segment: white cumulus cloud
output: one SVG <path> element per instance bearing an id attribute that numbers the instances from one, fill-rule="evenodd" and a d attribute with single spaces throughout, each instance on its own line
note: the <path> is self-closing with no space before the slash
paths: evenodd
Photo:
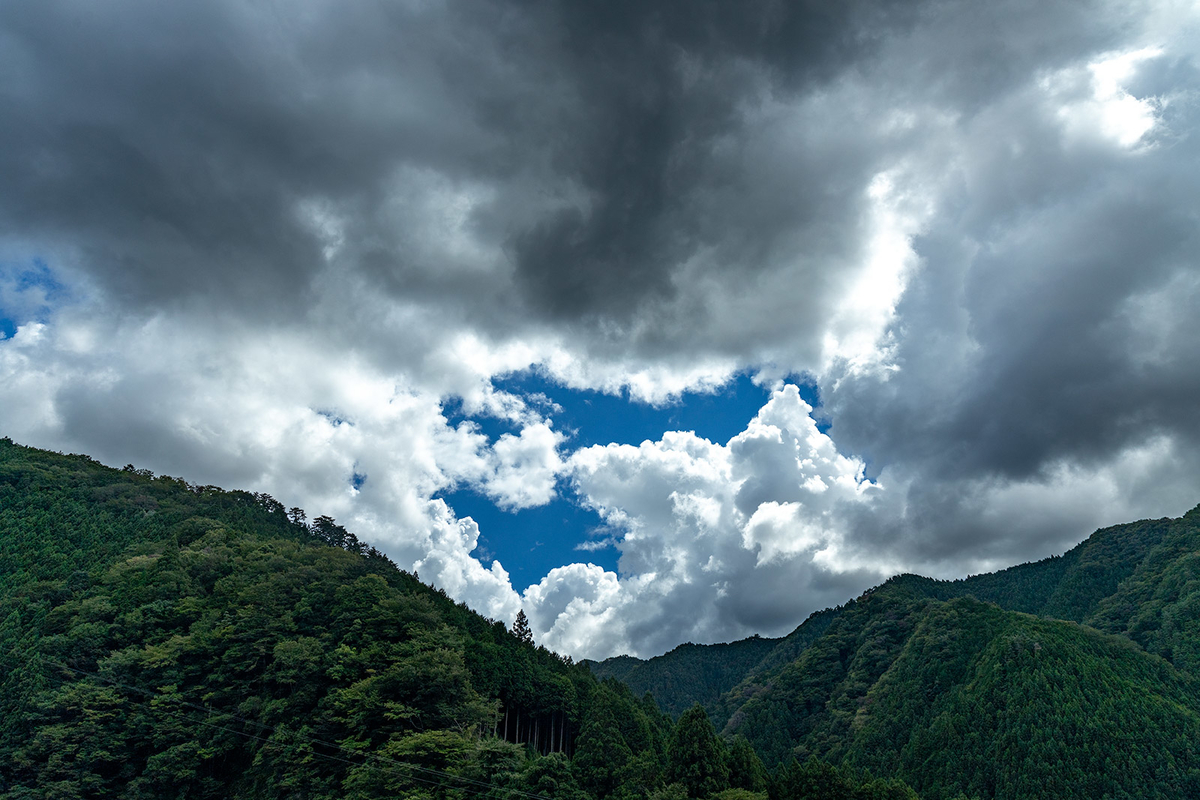
<path id="1" fill-rule="evenodd" d="M 745 429 L 725 444 L 714 443 L 687 432 L 667 432 L 659 441 L 585 448 L 571 455 L 567 467 L 581 495 L 618 534 L 620 577 L 591 566 L 576 565 L 553 571 L 523 596 L 545 643 L 598 657 L 624 651 L 651 655 L 682 635 L 707 642 L 763 630 L 779 633 L 795 625 L 795 616 L 840 593 L 863 588 L 893 567 L 855 546 L 854 532 L 843 523 L 848 507 L 869 506 L 883 489 L 865 480 L 861 461 L 841 455 L 812 418 L 812 410 L 792 384 L 778 389 Z"/>

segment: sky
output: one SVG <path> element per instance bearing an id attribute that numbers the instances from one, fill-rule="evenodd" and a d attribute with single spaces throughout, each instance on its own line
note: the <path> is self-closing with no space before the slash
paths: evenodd
<path id="1" fill-rule="evenodd" d="M 653 656 L 678 644 L 786 634 L 814 610 L 844 602 L 899 571 L 958 578 L 1063 552 L 1103 525 L 1183 513 L 1200 502 L 1200 6 L 1195 2 L 923 2 L 436 2 L 43 2 L 0 5 L 0 436 L 214 485 L 258 491 L 338 522 L 482 614 L 509 622 L 524 608 L 538 642 L 573 657 Z"/>

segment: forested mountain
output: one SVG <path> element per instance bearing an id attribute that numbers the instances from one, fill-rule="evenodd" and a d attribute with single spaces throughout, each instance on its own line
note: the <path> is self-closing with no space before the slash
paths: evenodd
<path id="1" fill-rule="evenodd" d="M 636 693 L 651 693 L 663 709 L 675 717 L 699 702 L 716 722 L 723 724 L 727 716 L 725 694 L 752 674 L 764 673 L 787 664 L 823 633 L 838 612 L 831 608 L 811 615 L 807 621 L 786 637 L 774 639 L 756 636 L 730 643 L 705 645 L 684 644 L 663 655 L 649 659 L 619 656 L 600 662 L 582 661 L 600 678 L 612 677 L 625 683 Z"/>
<path id="2" fill-rule="evenodd" d="M 1181 518 L 1145 521 L 1103 529 L 1064 555 L 958 581 L 938 581 L 911 575 L 898 576 L 842 607 L 815 616 L 782 641 L 714 704 L 709 686 L 698 685 L 692 698 L 682 689 L 673 699 L 677 707 L 693 699 L 707 702 L 726 735 L 745 734 L 769 765 L 806 754 L 902 777 L 928 798 L 949 797 L 961 791 L 981 797 L 1200 797 L 1200 507 Z M 628 671 L 633 686 L 641 675 L 670 669 L 671 653 Z"/>
<path id="3" fill-rule="evenodd" d="M 424 585 L 325 516 L 312 521 L 266 496 L 197 485 L 129 467 L 115 471 L 84 456 L 63 456 L 0 441 L 0 798 L 465 798 L 475 796 L 579 800 L 645 797 L 667 800 L 718 795 L 724 800 L 915 798 L 907 785 L 814 760 L 792 762 L 769 778 L 746 739 L 722 740 L 698 706 L 675 723 L 648 696 L 637 698 L 618 680 L 598 681 L 592 674 Z"/>
<path id="4" fill-rule="evenodd" d="M 625 683 L 638 692 L 650 692 L 666 711 L 677 717 L 697 702 L 711 710 L 725 693 L 745 677 L 747 673 L 778 645 L 779 639 L 753 637 L 732 643 L 708 645 L 684 644 L 657 658 L 645 660 L 629 656 L 619 656 L 600 662 L 582 661 L 600 678 L 614 678 Z"/>
<path id="5" fill-rule="evenodd" d="M 1192 677 L 1126 640 L 1074 623 L 1012 612 L 966 597 L 945 601 L 927 599 L 900 585 L 883 587 L 851 605 L 801 657 L 763 682 L 743 685 L 734 692 L 739 702 L 725 730 L 744 733 L 768 763 L 806 754 L 900 775 L 928 798 L 946 797 L 962 791 L 982 797 L 1186 797 L 1200 793 L 1200 687 Z"/>
<path id="6" fill-rule="evenodd" d="M 327 517 L 312 520 L 264 495 L 230 491 L 23 447 L 0 438 L 0 798 L 467 797 L 769 800 L 903 798 L 950 798 L 1168 798 L 1200 796 L 1200 513 L 1103 529 L 1066 555 L 956 582 L 901 575 L 843 606 L 815 614 L 788 637 L 710 646 L 685 645 L 648 662 L 624 657 L 587 668 L 534 645 L 522 631 L 482 617 L 410 576 Z"/>

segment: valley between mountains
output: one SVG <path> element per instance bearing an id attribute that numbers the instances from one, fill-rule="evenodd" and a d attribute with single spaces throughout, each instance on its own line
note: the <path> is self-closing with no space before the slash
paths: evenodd
<path id="1" fill-rule="evenodd" d="M 1101 530 L 1064 555 L 954 582 L 902 574 L 838 607 L 814 613 L 787 637 L 679 647 L 660 657 L 576 663 L 536 645 L 526 631 L 483 617 L 408 573 L 326 516 L 312 521 L 265 495 L 226 490 L 25 447 L 0 439 L 0 798 L 469 798 L 798 800 L 802 798 L 1183 798 L 1200 796 L 1200 507 L 1177 519 L 1144 520 Z"/>

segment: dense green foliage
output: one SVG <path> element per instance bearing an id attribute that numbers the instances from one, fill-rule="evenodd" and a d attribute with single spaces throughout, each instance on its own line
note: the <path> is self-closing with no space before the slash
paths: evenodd
<path id="1" fill-rule="evenodd" d="M 1105 599 L 1109 597 L 1156 551 L 1169 531 L 1188 528 L 1186 516 L 1183 520 L 1162 519 L 1137 522 L 1099 530 L 1082 543 L 1065 554 L 991 573 L 954 581 L 939 581 L 912 575 L 897 576 L 888 583 L 907 583 L 910 588 L 927 596 L 943 600 L 966 596 L 997 604 L 1005 609 L 1078 622 L 1086 622 Z"/>
<path id="2" fill-rule="evenodd" d="M 812 614 L 801 626 L 786 637 L 774 639 L 755 636 L 731 643 L 706 645 L 683 644 L 663 655 L 644 660 L 628 656 L 617 656 L 601 662 L 583 661 L 599 677 L 613 677 L 625 683 L 638 693 L 649 692 L 667 712 L 677 717 L 696 703 L 701 704 L 718 725 L 723 725 L 730 714 L 728 692 L 751 676 L 768 674 L 789 663 L 822 634 L 838 613 L 834 608 Z"/>
<path id="3" fill-rule="evenodd" d="M 697 704 L 682 715 L 674 729 L 670 742 L 670 750 L 666 777 L 669 782 L 682 784 L 690 797 L 707 797 L 729 786 L 729 767 L 724 745 L 718 737 L 703 707 Z"/>
<path id="4" fill-rule="evenodd" d="M 621 683 L 600 684 L 585 670 L 515 637 L 503 624 L 482 618 L 404 573 L 326 518 L 307 525 L 267 497 L 200 487 L 134 470 L 115 471 L 87 459 L 43 453 L 1 441 L 0 448 L 0 649 L 4 659 L 0 751 L 0 796 L 371 797 L 387 794 L 470 793 L 475 784 L 566 796 L 608 793 L 569 761 L 597 749 L 588 725 L 595 717 L 618 719 L 603 732 L 632 754 L 650 784 L 660 784 L 670 723 L 651 702 L 637 701 Z"/>
<path id="5" fill-rule="evenodd" d="M 1200 797 L 1200 507 L 1179 519 L 1150 520 L 1102 529 L 1064 555 L 954 582 L 911 575 L 899 575 L 850 604 L 816 614 L 783 640 L 754 639 L 705 647 L 690 645 L 654 659 L 611 659 L 591 668 L 670 697 L 669 710 L 676 714 L 689 703 L 701 702 L 729 735 L 744 734 L 768 765 L 786 765 L 797 756 L 825 759 L 801 767 L 832 786 L 842 779 L 827 761 L 903 778 L 931 799 L 964 793 L 984 798 Z"/>
<path id="6" fill-rule="evenodd" d="M 869 774 L 863 776 L 846 767 L 836 768 L 827 763 L 811 758 L 802 763 L 796 759 L 780 770 L 771 782 L 768 800 L 839 800 L 846 797 L 855 800 L 918 800 L 918 795 L 900 780 L 871 778 Z"/>
<path id="7" fill-rule="evenodd" d="M 1194 796 L 1200 789 L 1200 692 L 1195 681 L 1125 640 L 1072 623 L 1011 612 L 968 598 L 939 602 L 887 586 L 847 608 L 826 634 L 737 711 L 729 729 L 745 732 L 767 760 L 789 758 L 794 751 L 903 778 L 928 798 L 948 797 L 963 791 L 982 797 L 1028 798 L 1169 797 Z"/>
<path id="8" fill-rule="evenodd" d="M 775 649 L 781 640 L 752 637 L 730 644 L 706 645 L 684 644 L 663 655 L 647 660 L 626 656 L 611 658 L 602 662 L 584 661 L 599 678 L 613 677 L 627 684 L 636 692 L 650 692 L 666 711 L 677 717 L 697 702 L 712 713 L 723 695 Z"/>
<path id="9" fill-rule="evenodd" d="M 133 469 L 113 470 L 82 456 L 62 456 L 0 441 L 0 798 L 375 798 L 549 797 L 576 800 L 688 795 L 736 800 L 765 800 L 767 773 L 746 739 L 726 747 L 700 708 L 678 729 L 649 696 L 637 698 L 617 680 L 598 681 L 589 670 L 533 644 L 527 625 L 489 621 L 430 588 L 324 516 L 311 522 L 266 496 L 199 486 Z M 847 771 L 841 797 L 861 797 L 871 781 Z"/>
<path id="10" fill-rule="evenodd" d="M 955 582 L 901 575 L 843 606 L 815 614 L 788 637 L 709 646 L 685 645 L 657 659 L 576 665 L 534 644 L 523 615 L 512 629 L 476 614 L 409 575 L 325 516 L 311 521 L 264 495 L 225 491 L 133 469 L 113 470 L 84 457 L 45 453 L 0 440 L 0 798 L 283 797 L 517 797 L 790 800 L 818 798 L 959 798 L 1168 798 L 1200 795 L 1200 513 L 1104 529 L 1065 555 Z M 644 689 L 662 692 L 666 714 Z"/>
<path id="11" fill-rule="evenodd" d="M 1167 525 L 1163 535 L 1113 593 L 1096 603 L 1085 620 L 1088 624 L 1109 632 L 1124 634 L 1147 650 L 1170 661 L 1178 668 L 1200 678 L 1200 535 L 1200 508 L 1196 508 L 1181 520 Z"/>
<path id="12" fill-rule="evenodd" d="M 953 797 L 961 792 L 984 798 L 1200 797 L 1200 512 L 1199 508 L 1181 518 L 1146 521 L 1103 529 L 1063 556 L 957 581 L 937 581 L 912 575 L 900 575 L 845 606 L 827 611 L 820 633 L 786 655 L 771 653 L 722 698 L 718 718 L 728 717 L 725 734 L 743 733 L 770 766 L 809 756 L 903 778 L 929 798 Z"/>

